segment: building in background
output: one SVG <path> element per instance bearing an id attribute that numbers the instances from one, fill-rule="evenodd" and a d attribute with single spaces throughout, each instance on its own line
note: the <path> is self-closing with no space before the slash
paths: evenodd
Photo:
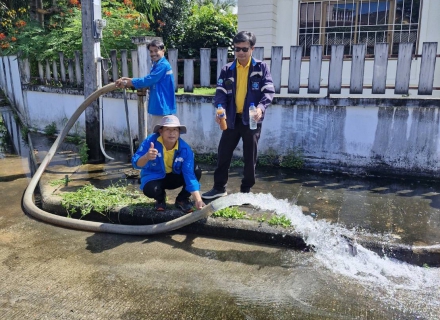
<path id="1" fill-rule="evenodd" d="M 323 45 L 323 76 L 326 69 L 325 57 L 331 55 L 331 45 L 344 44 L 344 55 L 352 55 L 352 44 L 366 43 L 366 55 L 374 54 L 374 47 L 376 43 L 388 43 L 390 58 L 397 57 L 399 43 L 410 42 L 414 44 L 413 49 L 413 54 L 421 54 L 423 42 L 440 42 L 440 21 L 438 14 L 440 10 L 440 1 L 436 0 L 264 0 L 239 0 L 238 5 L 238 30 L 252 30 L 257 35 L 257 46 L 264 47 L 264 57 L 271 57 L 271 46 L 283 46 L 283 57 L 290 57 L 290 46 L 301 46 L 303 58 L 307 59 L 312 45 Z M 411 85 L 416 85 L 419 75 L 419 64 L 416 60 L 411 69 Z M 388 73 L 392 76 L 387 79 L 392 82 L 397 64 L 390 61 Z M 368 83 L 372 76 L 369 72 L 368 60 L 367 56 L 366 63 L 365 83 Z M 343 77 L 347 80 L 349 68 L 345 68 Z M 301 82 L 306 81 L 307 74 L 303 74 Z M 284 75 L 283 84 L 287 81 Z M 439 86 L 440 82 L 433 85 Z"/>

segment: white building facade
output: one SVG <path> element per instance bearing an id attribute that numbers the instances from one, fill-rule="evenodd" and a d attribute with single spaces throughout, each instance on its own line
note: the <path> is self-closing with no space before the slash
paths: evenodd
<path id="1" fill-rule="evenodd" d="M 307 67 L 307 59 L 310 54 L 311 45 L 323 45 L 322 85 L 326 84 L 328 69 L 328 62 L 332 45 L 344 44 L 344 53 L 348 58 L 352 53 L 352 45 L 366 43 L 365 78 L 365 85 L 371 84 L 373 64 L 374 47 L 376 43 L 388 43 L 390 59 L 388 69 L 387 84 L 394 84 L 396 72 L 398 44 L 404 42 L 410 42 L 414 44 L 413 54 L 418 55 L 422 54 L 422 47 L 424 42 L 440 42 L 440 21 L 439 17 L 440 7 L 440 1 L 435 0 L 258 0 L 238 0 L 238 30 L 245 30 L 255 32 L 257 39 L 256 47 L 264 47 L 264 58 L 270 58 L 272 46 L 283 46 L 283 57 L 290 57 L 290 46 L 301 46 L 303 54 L 303 64 Z M 415 56 L 410 75 L 411 86 L 417 86 L 420 72 L 420 64 Z M 350 71 L 349 64 L 344 66 L 343 83 L 349 83 Z M 303 68 L 301 75 L 301 83 L 306 85 L 308 77 L 307 68 Z M 440 86 L 439 79 L 439 71 L 437 69 L 434 86 Z M 288 73 L 284 73 L 282 83 L 287 83 Z M 440 96 L 439 92 L 435 92 L 434 96 Z"/>

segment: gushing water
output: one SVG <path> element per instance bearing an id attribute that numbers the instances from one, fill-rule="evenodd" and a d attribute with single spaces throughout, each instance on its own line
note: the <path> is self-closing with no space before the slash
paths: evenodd
<path id="1" fill-rule="evenodd" d="M 240 193 L 221 198 L 211 203 L 218 210 L 229 206 L 249 203 L 263 211 L 272 211 L 279 215 L 284 215 L 289 218 L 296 231 L 301 234 L 308 245 L 314 248 L 316 261 L 320 268 L 325 268 L 361 285 L 373 294 L 376 298 L 392 308 L 396 308 L 405 312 L 416 314 L 419 319 L 440 319 L 440 268 L 424 268 L 412 265 L 393 259 L 382 257 L 356 243 L 354 248 L 347 242 L 347 238 L 355 239 L 358 235 L 355 231 L 346 229 L 339 225 L 329 223 L 323 220 L 317 220 L 303 214 L 300 207 L 292 204 L 285 200 L 276 199 L 270 194 L 244 194 Z"/>

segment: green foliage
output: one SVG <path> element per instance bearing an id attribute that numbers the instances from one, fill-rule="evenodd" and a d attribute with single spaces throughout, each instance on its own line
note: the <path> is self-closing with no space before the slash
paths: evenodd
<path id="1" fill-rule="evenodd" d="M 79 134 L 75 133 L 72 135 L 66 136 L 65 141 L 71 143 L 78 145 L 80 145 L 82 141 L 82 139 Z"/>
<path id="2" fill-rule="evenodd" d="M 169 48 L 175 48 L 179 49 L 179 45 L 185 32 L 188 19 L 191 13 L 191 1 L 185 0 L 174 0 L 172 1 L 164 1 L 162 4 L 161 10 L 154 14 L 154 18 L 151 24 L 151 30 L 155 32 L 159 36 L 163 38 L 165 45 Z"/>
<path id="3" fill-rule="evenodd" d="M 28 134 L 30 131 L 29 127 L 21 125 L 21 134 L 23 139 L 27 139 Z"/>
<path id="4" fill-rule="evenodd" d="M 236 0 L 196 0 L 193 2 L 199 6 L 204 6 L 212 4 L 216 9 L 217 10 L 221 10 L 230 12 L 232 9 L 236 4 Z"/>
<path id="5" fill-rule="evenodd" d="M 43 26 L 30 18 L 26 11 L 21 14 L 15 13 L 15 20 L 10 23 L 5 31 L 6 38 L 0 44 L 4 55 L 14 54 L 21 52 L 22 56 L 39 61 L 58 59 L 59 52 L 63 52 L 66 58 L 73 58 L 75 51 L 82 52 L 82 19 L 81 6 L 77 0 L 62 1 L 58 0 L 56 10 L 51 14 Z M 101 41 L 103 56 L 109 49 L 135 49 L 135 46 L 130 39 L 135 36 L 151 36 L 155 34 L 150 31 L 150 25 L 146 16 L 135 10 L 131 0 L 108 0 L 101 3 L 103 19 L 107 20 L 107 26 L 103 31 L 103 37 Z M 11 41 L 12 34 L 15 40 Z"/>
<path id="6" fill-rule="evenodd" d="M 217 211 L 212 214 L 213 217 L 222 217 L 228 219 L 241 219 L 245 218 L 246 214 L 246 213 L 237 209 L 237 207 L 229 207 L 227 208 L 221 209 Z"/>
<path id="7" fill-rule="evenodd" d="M 196 95 L 210 95 L 214 96 L 215 94 L 216 88 L 213 88 L 202 87 L 198 88 L 194 88 L 194 90 L 191 94 L 190 92 L 189 94 Z M 179 88 L 177 94 L 187 94 L 189 93 L 184 92 L 184 88 Z"/>
<path id="8" fill-rule="evenodd" d="M 286 168 L 299 169 L 303 167 L 304 163 L 304 156 L 302 150 L 302 149 L 297 148 L 290 151 L 285 155 L 280 157 L 280 166 Z"/>
<path id="9" fill-rule="evenodd" d="M 154 21 L 154 13 L 159 12 L 165 2 L 166 1 L 158 0 L 131 0 L 135 8 L 140 12 L 141 12 L 145 13 L 150 21 Z"/>
<path id="10" fill-rule="evenodd" d="M 66 178 L 56 179 L 58 180 L 53 180 L 49 182 L 49 185 L 53 187 L 66 185 L 67 183 L 71 181 L 67 176 L 67 180 Z"/>
<path id="11" fill-rule="evenodd" d="M 53 122 L 48 125 L 45 126 L 44 131 L 45 135 L 50 136 L 54 136 L 57 132 L 57 127 L 55 122 Z"/>
<path id="12" fill-rule="evenodd" d="M 259 166 L 271 166 L 287 168 L 294 169 L 299 169 L 303 167 L 304 163 L 304 157 L 302 149 L 298 148 L 294 148 L 290 150 L 284 155 L 278 155 L 274 149 L 270 149 L 264 154 L 259 155 L 257 162 Z"/>
<path id="13" fill-rule="evenodd" d="M 67 210 L 69 216 L 79 211 L 82 217 L 94 211 L 104 215 L 108 214 L 113 209 L 118 206 L 140 206 L 149 204 L 149 200 L 138 191 L 129 190 L 128 185 L 121 182 L 104 189 L 98 189 L 91 185 L 87 185 L 74 192 L 63 193 L 61 203 L 63 207 Z"/>
<path id="14" fill-rule="evenodd" d="M 244 166 L 244 162 L 242 158 L 233 158 L 231 162 L 231 167 L 242 167 Z"/>
<path id="15" fill-rule="evenodd" d="M 86 164 L 88 161 L 88 151 L 90 150 L 85 140 L 82 140 L 79 146 L 79 153 L 80 159 L 82 164 Z"/>
<path id="16" fill-rule="evenodd" d="M 213 4 L 208 4 L 210 5 L 200 6 L 196 5 L 192 7 L 190 16 L 187 23 L 185 32 L 181 40 L 177 44 L 179 51 L 179 55 L 186 58 L 198 58 L 200 55 L 200 48 L 209 48 L 214 49 L 218 47 L 232 47 L 232 40 L 237 31 L 237 16 L 231 13 L 218 11 Z M 216 58 L 216 50 L 213 49 L 212 56 Z"/>
<path id="17" fill-rule="evenodd" d="M 210 154 L 195 154 L 195 162 L 200 163 L 202 163 L 214 165 L 217 163 L 217 154 L 213 153 L 208 153 Z"/>
<path id="18" fill-rule="evenodd" d="M 291 221 L 283 215 L 281 216 L 275 216 L 271 218 L 268 222 L 269 225 L 274 226 L 281 226 L 285 228 L 287 228 L 291 226 Z"/>

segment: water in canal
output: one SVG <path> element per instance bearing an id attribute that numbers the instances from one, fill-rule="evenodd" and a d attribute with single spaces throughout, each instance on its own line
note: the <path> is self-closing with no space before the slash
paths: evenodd
<path id="1" fill-rule="evenodd" d="M 341 235 L 353 235 L 361 227 L 367 233 L 379 233 L 397 237 L 410 244 L 418 243 L 431 244 L 438 243 L 439 210 L 432 199 L 440 189 L 433 184 L 401 181 L 392 183 L 395 194 L 409 189 L 419 201 L 416 207 L 405 196 L 401 202 L 389 198 L 389 191 L 378 190 L 373 195 L 374 201 L 358 189 L 366 188 L 371 189 L 371 183 L 355 177 L 351 182 L 348 178 L 326 178 L 326 184 L 315 180 L 316 176 L 298 173 L 293 177 L 287 172 L 276 170 L 260 172 L 255 194 L 246 195 L 238 200 L 249 202 L 263 210 L 270 210 L 287 216 L 296 227 L 297 231 L 304 234 L 307 242 L 315 248 L 315 252 L 301 252 L 289 249 L 226 242 L 219 246 L 219 240 L 194 237 L 190 249 L 187 243 L 179 240 L 179 235 L 164 238 L 163 243 L 193 255 L 199 262 L 195 269 L 212 271 L 210 285 L 186 274 L 180 275 L 179 270 L 167 269 L 169 273 L 164 275 L 173 281 L 177 289 L 189 284 L 196 289 L 173 299 L 180 299 L 179 307 L 184 309 L 185 319 L 196 318 L 204 307 L 204 319 L 429 319 L 440 319 L 440 269 L 416 266 L 379 256 L 361 246 L 357 246 L 357 255 L 353 256 L 349 251 Z M 0 127 L 0 167 L 13 152 L 22 156 L 22 166 L 28 166 L 29 149 L 10 110 L 2 108 L 3 122 Z M 335 183 L 343 183 L 349 190 L 339 195 L 338 206 L 334 202 Z M 365 215 L 374 206 L 378 206 L 377 211 L 394 211 L 385 215 Z M 167 296 L 168 284 L 161 293 L 155 293 L 156 288 L 149 291 L 151 295 Z M 110 242 L 116 241 L 117 235 L 96 235 L 105 238 Z M 206 175 L 205 186 L 209 186 L 212 176 Z M 361 218 L 361 213 L 370 218 L 371 222 Z M 228 303 L 229 307 L 221 308 L 219 303 Z M 198 305 L 190 304 L 191 300 L 198 301 Z M 138 285 L 142 283 L 149 280 L 137 280 Z M 302 181 L 297 186 L 294 181 Z M 138 314 L 138 318 L 148 318 Z"/>

